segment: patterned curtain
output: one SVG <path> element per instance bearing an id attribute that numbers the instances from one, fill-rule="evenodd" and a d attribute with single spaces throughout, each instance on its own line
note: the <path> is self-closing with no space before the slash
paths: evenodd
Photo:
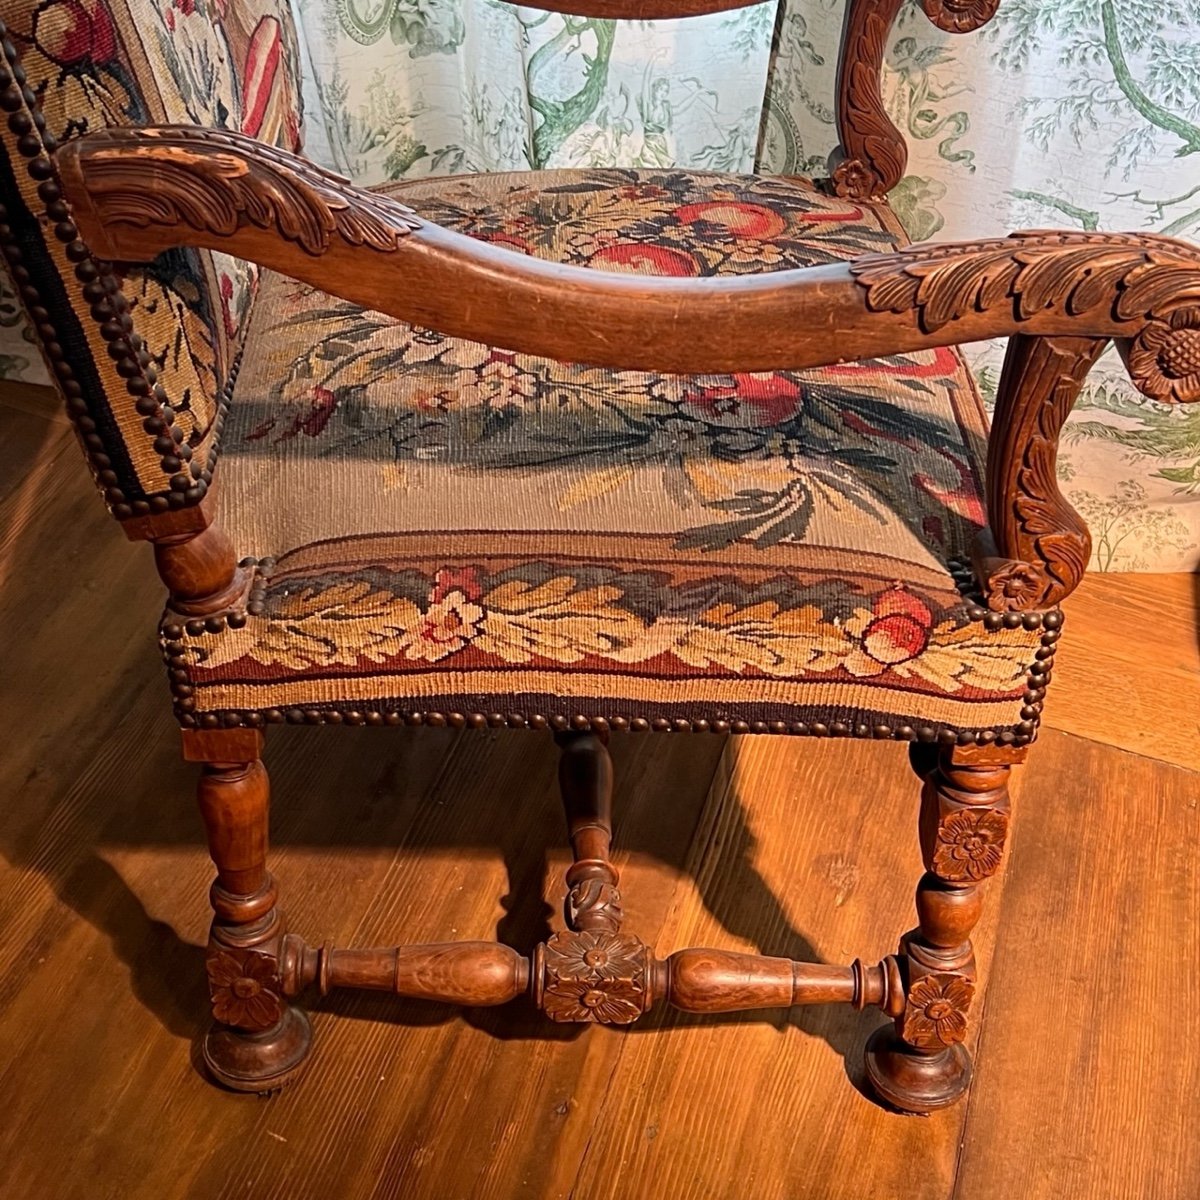
<path id="1" fill-rule="evenodd" d="M 433 174 L 574 165 L 656 168 L 678 164 L 715 170 L 822 173 L 834 140 L 832 98 L 844 0 L 785 0 L 689 21 L 620 23 L 552 14 L 489 0 L 292 0 L 308 60 L 306 137 L 308 154 L 363 183 Z M 982 33 L 957 38 L 938 32 L 912 4 L 898 19 L 886 61 L 890 112 L 910 141 L 909 173 L 891 196 L 914 239 L 972 237 L 1037 226 L 1146 230 L 1200 240 L 1200 4 L 1195 0 L 1001 0 L 999 14 Z M 1088 520 L 1096 543 L 1094 567 L 1104 570 L 1192 570 L 1200 559 L 1200 410 L 1170 409 L 1139 398 L 1111 355 L 1096 370 L 1067 429 L 1060 468 L 1065 493 Z M 0 375 L 29 375 L 36 354 L 12 336 L 0 343 Z M 1001 349 L 967 347 L 968 359 L 986 394 L 995 391 Z M 15 332 L 15 309 L 0 300 L 0 334 Z"/>

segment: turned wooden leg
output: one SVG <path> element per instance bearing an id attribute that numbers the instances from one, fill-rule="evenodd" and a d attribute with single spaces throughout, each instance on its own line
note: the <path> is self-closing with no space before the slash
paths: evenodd
<path id="1" fill-rule="evenodd" d="M 935 769 L 924 778 L 919 836 L 926 870 L 916 889 L 918 928 L 903 938 L 901 948 L 906 1000 L 894 1025 L 877 1030 L 866 1046 L 867 1075 L 878 1093 L 891 1104 L 906 1111 L 925 1113 L 950 1105 L 965 1093 L 971 1078 L 971 1059 L 962 1043 L 975 990 L 976 969 L 970 935 L 981 909 L 980 885 L 999 868 L 1009 822 L 1008 779 L 1011 764 L 1024 758 L 1023 748 L 944 748 Z"/>
<path id="2" fill-rule="evenodd" d="M 209 894 L 214 912 L 206 965 L 215 1021 L 202 1046 L 205 1065 L 217 1081 L 237 1091 L 264 1092 L 280 1087 L 296 1074 L 312 1042 L 306 1014 L 286 1001 L 280 972 L 285 922 L 276 907 L 276 884 L 266 868 L 270 784 L 260 757 L 262 734 L 253 730 L 224 731 L 185 731 L 185 756 L 203 761 L 197 796 L 217 877 Z"/>
<path id="3" fill-rule="evenodd" d="M 611 810 L 613 781 L 612 765 L 605 738 L 594 732 L 556 734 L 561 750 L 558 774 L 574 861 L 564 877 L 568 887 L 565 916 L 571 930 L 603 930 L 614 933 L 619 929 L 623 916 L 620 904 L 618 872 L 609 860 L 612 832 Z"/>

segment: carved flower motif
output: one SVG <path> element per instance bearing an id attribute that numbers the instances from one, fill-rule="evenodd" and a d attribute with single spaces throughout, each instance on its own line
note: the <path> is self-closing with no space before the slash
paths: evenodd
<path id="1" fill-rule="evenodd" d="M 587 980 L 555 979 L 547 983 L 543 999 L 543 1009 L 549 1018 L 558 1022 L 594 1022 L 606 1024 L 630 1024 L 642 1014 L 642 990 L 629 981 L 607 981 L 600 987 Z"/>
<path id="2" fill-rule="evenodd" d="M 213 1014 L 217 1020 L 226 1024 L 252 1030 L 265 1030 L 275 1025 L 282 1016 L 284 1003 L 280 993 L 280 982 L 276 974 L 274 960 L 265 955 L 249 951 L 239 955 L 224 952 L 218 952 L 208 957 L 206 965 L 209 980 Z"/>
<path id="3" fill-rule="evenodd" d="M 1126 354 L 1126 362 L 1132 381 L 1147 396 L 1166 403 L 1186 403 L 1200 401 L 1200 307 L 1186 307 L 1175 310 L 1167 321 L 1154 320 L 1129 344 Z"/>
<path id="4" fill-rule="evenodd" d="M 546 944 L 546 968 L 560 979 L 590 982 L 635 978 L 643 971 L 645 946 L 640 940 L 602 931 L 575 931 L 553 935 Z"/>
<path id="5" fill-rule="evenodd" d="M 973 31 L 988 22 L 997 11 L 999 0 L 922 0 L 922 7 L 929 19 L 939 28 L 948 32 L 961 33 Z"/>
<path id="6" fill-rule="evenodd" d="M 1035 606 L 1040 602 L 1046 586 L 1046 581 L 1043 571 L 1035 565 L 1011 560 L 998 567 L 987 576 L 986 585 L 988 607 L 994 611 L 1018 611 Z"/>
<path id="7" fill-rule="evenodd" d="M 878 190 L 876 175 L 859 159 L 845 159 L 835 168 L 832 178 L 836 195 L 845 199 L 869 199 Z"/>
<path id="8" fill-rule="evenodd" d="M 914 983 L 908 993 L 902 1035 L 905 1040 L 918 1047 L 933 1048 L 952 1045 L 963 1040 L 966 1032 L 966 1014 L 972 1001 L 974 988 L 970 980 L 957 975 L 936 973 L 925 976 Z"/>
<path id="9" fill-rule="evenodd" d="M 951 814 L 942 821 L 938 830 L 933 859 L 933 871 L 947 881 L 983 880 L 993 874 L 999 866 L 1007 832 L 1007 819 L 1003 813 L 990 810 L 963 809 Z"/>

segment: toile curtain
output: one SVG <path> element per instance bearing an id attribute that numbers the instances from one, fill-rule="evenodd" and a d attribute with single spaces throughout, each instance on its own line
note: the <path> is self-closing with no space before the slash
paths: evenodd
<path id="1" fill-rule="evenodd" d="M 565 16 L 488 0 L 292 0 L 306 62 L 306 148 L 310 156 L 363 183 L 434 174 L 581 165 L 662 168 L 676 164 L 722 171 L 823 174 L 835 140 L 832 99 L 844 0 L 775 0 L 736 12 L 674 22 L 621 22 Z M 885 80 L 891 116 L 909 139 L 909 172 L 890 197 L 913 238 L 968 238 L 1044 226 L 1148 230 L 1200 241 L 1200 0 L 1001 0 L 999 13 L 982 33 L 960 37 L 940 33 L 912 3 L 893 27 Z M 1194 570 L 1200 562 L 1200 410 L 1166 408 L 1138 396 L 1111 354 L 1095 370 L 1065 433 L 1059 470 L 1064 492 L 1090 523 L 1095 543 L 1094 568 L 1104 570 Z M 7 295 L 0 304 L 0 376 L 39 378 L 40 367 Z M 967 347 L 967 358 L 986 395 L 995 392 L 1001 348 Z"/>

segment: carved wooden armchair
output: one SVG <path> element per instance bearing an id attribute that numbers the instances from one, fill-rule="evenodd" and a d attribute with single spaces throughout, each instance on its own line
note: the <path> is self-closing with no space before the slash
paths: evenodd
<path id="1" fill-rule="evenodd" d="M 696 1012 L 834 1002 L 877 1006 L 892 1019 L 867 1044 L 867 1073 L 883 1098 L 922 1112 L 957 1100 L 971 1074 L 962 1041 L 975 984 L 971 941 L 981 883 L 998 868 L 1008 823 L 1007 776 L 1035 738 L 1067 596 L 1088 562 L 1089 533 L 1055 486 L 1056 439 L 1088 369 L 1112 338 L 1140 390 L 1162 401 L 1200 400 L 1200 252 L 1176 240 L 1138 235 L 1044 231 L 973 243 L 909 246 L 884 197 L 904 172 L 904 146 L 880 103 L 880 61 L 900 0 L 849 0 L 838 95 L 841 148 L 831 182 L 660 171 L 592 170 L 449 178 L 363 191 L 300 158 L 295 50 L 283 0 L 198 0 L 193 10 L 143 0 L 5 0 L 3 250 L 108 505 L 129 538 L 149 540 L 170 598 L 159 631 L 187 759 L 201 763 L 199 801 L 217 871 L 208 970 L 216 1021 L 203 1054 L 219 1082 L 257 1092 L 285 1083 L 309 1051 L 310 1027 L 294 1000 L 308 987 L 364 986 L 459 1004 L 502 1004 L 526 992 L 554 1021 L 631 1022 L 658 1001 Z M 610 734 L 707 731 L 891 740 L 905 744 L 924 785 L 916 927 L 882 963 L 834 966 L 691 948 L 659 960 L 623 923 L 610 845 Z M 485 941 L 373 950 L 314 947 L 284 928 L 266 865 L 268 784 L 259 751 L 278 723 L 527 727 L 557 737 L 574 864 L 566 874 L 566 928 L 527 956 Z M 544 7 L 610 17 L 662 17 L 738 7 L 738 0 L 559 0 Z M 992 433 L 957 344 L 1011 337 Z M 941 29 L 971 31 L 992 15 L 996 0 L 922 0 Z"/>

